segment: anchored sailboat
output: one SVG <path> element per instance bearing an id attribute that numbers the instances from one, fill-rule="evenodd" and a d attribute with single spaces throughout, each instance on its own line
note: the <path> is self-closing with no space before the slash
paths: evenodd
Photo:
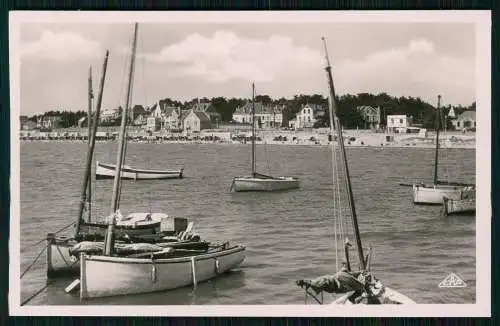
<path id="1" fill-rule="evenodd" d="M 256 170 L 255 139 L 256 139 L 255 132 L 255 87 L 253 83 L 252 85 L 252 151 L 251 166 L 252 172 L 250 176 L 242 176 L 234 177 L 232 182 L 231 189 L 233 189 L 237 192 L 264 191 L 275 191 L 299 188 L 299 182 L 298 178 L 286 176 L 277 177 L 265 175 L 257 172 Z"/>
<path id="2" fill-rule="evenodd" d="M 449 182 L 440 181 L 438 178 L 439 144 L 439 135 L 441 116 L 440 112 L 441 110 L 440 105 L 441 95 L 438 95 L 438 101 L 436 113 L 437 114 L 436 121 L 436 145 L 435 150 L 434 173 L 433 184 L 414 183 L 412 188 L 413 190 L 413 202 L 416 204 L 427 204 L 442 205 L 444 197 L 451 200 L 457 200 L 466 199 L 475 195 L 475 185 L 469 184 Z"/>
<path id="3" fill-rule="evenodd" d="M 145 248 L 142 252 L 132 254 L 120 252 L 120 248 L 116 242 L 116 219 L 118 214 L 119 192 L 121 180 L 120 175 L 124 160 L 125 137 L 126 133 L 127 109 L 124 109 L 119 137 L 119 149 L 117 153 L 116 172 L 114 179 L 109 222 L 102 253 L 96 254 L 89 250 L 80 250 L 80 279 L 75 281 L 80 287 L 80 298 L 85 299 L 89 298 L 161 291 L 184 286 L 213 278 L 239 265 L 245 259 L 245 247 L 240 245 L 231 246 L 227 243 L 201 250 L 180 249 L 157 244 L 139 243 L 135 244 L 136 249 Z M 130 100 L 137 39 L 138 24 L 134 23 L 134 28 L 132 46 L 132 52 L 129 71 L 127 94 L 127 108 Z M 108 275 L 113 277 L 103 277 L 103 270 Z"/>
<path id="4" fill-rule="evenodd" d="M 89 73 L 89 88 L 88 92 L 89 112 L 89 142 L 85 162 L 85 168 L 78 215 L 74 227 L 73 237 L 58 236 L 54 233 L 48 233 L 47 238 L 46 274 L 49 278 L 64 274 L 71 274 L 79 272 L 80 266 L 78 251 L 74 249 L 84 246 L 96 252 L 102 251 L 103 242 L 108 226 L 108 222 L 91 221 L 91 170 L 99 118 L 103 94 L 109 51 L 106 51 L 94 117 L 92 122 L 92 92 L 91 69 Z M 167 214 L 146 212 L 142 213 L 132 213 L 123 217 L 118 211 L 115 233 L 115 238 L 129 244 L 135 242 L 145 241 L 167 245 L 171 247 L 178 247 L 194 249 L 208 249 L 208 243 L 190 238 L 183 232 L 187 229 L 188 223 L 175 223 L 176 218 L 169 218 Z M 170 226 L 162 231 L 162 223 Z M 143 249 L 134 248 L 136 253 Z M 123 244 L 124 250 L 128 250 Z"/>
<path id="5" fill-rule="evenodd" d="M 352 190 L 347 159 L 342 134 L 342 128 L 339 121 L 335 97 L 335 92 L 325 39 L 322 38 L 325 50 L 326 70 L 330 94 L 329 98 L 330 126 L 333 134 L 335 128 L 340 149 L 340 159 L 343 163 L 344 181 L 342 186 L 347 194 L 347 200 L 350 213 L 350 220 L 345 223 L 351 223 L 359 260 L 359 270 L 353 270 L 349 256 L 349 247 L 352 246 L 347 235 L 347 225 L 343 225 L 340 205 L 333 210 L 339 213 L 338 218 L 335 222 L 335 237 L 337 264 L 338 268 L 337 239 L 337 222 L 339 222 L 340 237 L 344 244 L 345 260 L 338 272 L 332 275 L 325 275 L 312 280 L 299 280 L 295 283 L 301 287 L 322 305 L 323 301 L 318 299 L 309 289 L 313 290 L 317 294 L 325 292 L 343 295 L 335 300 L 331 304 L 414 304 L 413 300 L 398 292 L 385 286 L 370 270 L 371 251 L 365 258 L 363 251 L 362 243 L 359 230 L 354 198 Z M 340 204 L 341 181 L 339 177 L 338 171 L 335 167 L 337 160 L 334 141 L 332 143 L 332 163 L 334 206 Z"/>

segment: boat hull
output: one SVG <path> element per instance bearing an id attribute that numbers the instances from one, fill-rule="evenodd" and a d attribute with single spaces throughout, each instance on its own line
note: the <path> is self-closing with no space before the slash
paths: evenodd
<path id="1" fill-rule="evenodd" d="M 299 188 L 299 180 L 291 177 L 269 178 L 263 179 L 265 178 L 241 177 L 237 177 L 233 179 L 232 187 L 236 192 L 261 191 L 278 191 L 283 190 L 294 189 Z"/>
<path id="2" fill-rule="evenodd" d="M 80 268 L 80 257 L 75 256 L 70 253 L 71 248 L 79 242 L 72 240 L 68 240 L 52 239 L 48 244 L 47 251 L 46 272 L 47 278 L 54 278 L 62 276 L 74 275 L 78 275 Z M 169 246 L 174 248 L 178 248 L 190 250 L 206 250 L 208 246 L 207 242 L 197 241 L 171 241 L 173 242 L 162 246 L 165 247 Z"/>
<path id="3" fill-rule="evenodd" d="M 78 273 L 79 267 L 78 259 L 70 255 L 69 249 L 78 242 L 73 239 L 69 239 L 65 237 L 61 237 L 57 238 L 50 233 L 47 237 L 47 245 L 46 274 L 48 278 L 56 277 L 61 275 L 74 274 Z M 136 226 L 124 225 L 115 225 L 115 237 L 119 238 L 126 235 L 131 236 L 135 236 L 157 234 L 161 228 L 161 221 Z M 100 223 L 81 223 L 79 234 L 88 239 L 103 239 L 107 231 L 108 224 Z"/>
<path id="4" fill-rule="evenodd" d="M 169 179 L 183 178 L 183 169 L 177 170 L 151 170 L 137 169 L 129 167 L 123 167 L 121 171 L 121 179 L 142 180 Z M 97 161 L 95 173 L 96 179 L 110 179 L 114 178 L 116 165 L 98 162 Z"/>
<path id="5" fill-rule="evenodd" d="M 474 213 L 476 209 L 476 202 L 475 198 L 471 198 L 455 200 L 451 199 L 445 198 L 443 203 L 444 213 L 445 215 L 462 214 L 470 213 Z"/>
<path id="6" fill-rule="evenodd" d="M 179 258 L 163 259 L 139 259 L 102 256 L 93 256 L 81 255 L 80 280 L 80 299 L 154 292 L 169 290 L 190 285 L 196 282 L 201 282 L 215 277 L 241 264 L 245 258 L 245 246 L 236 246 L 231 248 L 217 252 Z"/>
<path id="7" fill-rule="evenodd" d="M 393 289 L 386 287 L 383 295 L 382 296 L 384 303 L 382 304 L 417 304 L 413 300 Z M 349 299 L 350 294 L 346 294 L 338 298 L 331 303 L 333 305 L 353 305 L 356 303 L 351 302 Z M 365 303 L 357 303 L 360 304 L 367 304 Z"/>
<path id="8" fill-rule="evenodd" d="M 431 185 L 413 184 L 413 202 L 416 204 L 442 205 L 445 197 L 451 199 L 455 200 L 459 200 L 468 197 L 474 193 L 475 193 L 474 187 L 466 186 L 444 185 Z"/>

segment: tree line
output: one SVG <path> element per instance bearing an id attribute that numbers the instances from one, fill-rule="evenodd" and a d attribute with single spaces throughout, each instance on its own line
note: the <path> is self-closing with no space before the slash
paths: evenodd
<path id="1" fill-rule="evenodd" d="M 386 125 L 386 115 L 403 115 L 412 116 L 414 124 L 418 124 L 425 128 L 434 129 L 436 125 L 436 105 L 424 102 L 419 97 L 394 97 L 384 93 L 376 94 L 360 93 L 356 95 L 348 94 L 336 97 L 339 121 L 346 128 L 365 128 L 366 124 L 363 117 L 356 107 L 363 106 L 381 107 L 381 125 Z M 303 105 L 308 104 L 322 105 L 326 114 L 318 117 L 315 127 L 329 127 L 328 98 L 318 94 L 310 95 L 298 94 L 289 99 L 283 98 L 273 99 L 267 95 L 256 95 L 255 102 L 261 102 L 265 105 L 279 105 L 284 107 L 283 114 L 283 121 L 284 127 L 299 112 Z M 243 105 L 252 99 L 216 97 L 208 98 L 204 97 L 182 102 L 168 98 L 159 100 L 167 105 L 188 109 L 197 102 L 210 102 L 221 117 L 221 122 L 231 122 L 233 114 L 238 107 Z M 61 116 L 60 127 L 66 127 L 76 126 L 80 118 L 88 116 L 85 111 L 48 111 L 41 116 Z M 456 115 L 468 110 L 475 110 L 475 102 L 467 106 L 458 105 L 453 107 Z M 441 106 L 441 118 L 445 117 L 451 109 L 451 105 Z M 447 125 L 451 127 L 450 119 L 443 119 Z M 29 120 L 36 121 L 39 116 L 33 116 Z M 440 128 L 444 128 L 444 124 L 440 123 Z"/>

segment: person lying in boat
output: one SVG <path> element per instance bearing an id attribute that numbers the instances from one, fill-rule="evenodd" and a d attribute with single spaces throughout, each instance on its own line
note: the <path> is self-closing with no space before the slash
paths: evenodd
<path id="1" fill-rule="evenodd" d="M 342 263 L 342 266 L 338 272 L 332 275 L 325 275 L 312 280 L 297 280 L 297 285 L 301 287 L 312 288 L 317 294 L 323 291 L 330 293 L 339 293 L 337 294 L 353 292 L 349 299 L 354 303 L 381 304 L 380 296 L 384 293 L 385 288 L 383 284 L 373 276 L 373 274 L 367 271 L 352 272 L 347 269 L 347 264 Z"/>

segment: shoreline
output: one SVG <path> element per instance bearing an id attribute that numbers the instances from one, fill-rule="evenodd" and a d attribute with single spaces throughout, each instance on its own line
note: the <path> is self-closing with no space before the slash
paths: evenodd
<path id="1" fill-rule="evenodd" d="M 142 132 L 132 132 L 128 134 L 128 142 L 142 144 L 189 144 L 220 145 L 242 145 L 249 146 L 251 142 L 251 132 L 244 130 L 233 131 L 221 130 L 202 130 L 201 132 L 188 134 L 182 133 L 170 133 L 162 131 L 149 134 Z M 345 146 L 349 148 L 376 148 L 380 149 L 387 148 L 435 148 L 435 132 L 428 132 L 423 135 L 407 133 L 379 133 L 368 130 L 344 130 L 343 137 Z M 256 134 L 256 145 L 260 146 L 265 145 L 306 146 L 320 147 L 331 146 L 332 140 L 327 129 L 305 130 L 278 130 L 258 130 Z M 87 133 L 73 131 L 45 133 L 21 131 L 19 137 L 20 143 L 36 142 L 87 143 Z M 475 149 L 476 145 L 476 133 L 464 133 L 453 131 L 440 134 L 440 148 Z M 96 143 L 117 142 L 117 133 L 106 132 L 100 132 L 96 137 Z M 338 142 L 335 135 L 332 142 Z"/>
<path id="2" fill-rule="evenodd" d="M 153 144 L 166 145 L 170 144 L 191 145 L 208 145 L 231 146 L 250 146 L 250 143 L 239 142 L 235 141 L 230 142 L 218 141 L 180 141 L 158 140 L 153 140 L 149 141 L 145 140 L 131 140 L 127 143 L 140 144 Z M 431 143 L 418 143 L 406 143 L 402 144 L 398 143 L 392 143 L 383 146 L 371 144 L 345 144 L 345 148 L 372 148 L 377 149 L 380 151 L 385 149 L 398 148 L 425 149 L 434 149 L 435 145 Z M 318 147 L 327 147 L 331 146 L 331 142 L 326 143 L 284 142 L 277 142 L 256 142 L 257 146 L 269 145 L 276 146 L 295 146 Z M 58 143 L 63 144 L 74 143 L 79 143 L 86 144 L 87 140 L 61 139 L 55 139 L 51 140 L 45 139 L 35 139 L 31 140 L 20 140 L 20 144 L 27 143 Z M 476 149 L 475 142 L 466 144 L 447 144 L 440 142 L 440 149 Z M 112 143 L 117 142 L 114 140 L 100 140 L 95 142 L 99 144 L 106 143 Z"/>

